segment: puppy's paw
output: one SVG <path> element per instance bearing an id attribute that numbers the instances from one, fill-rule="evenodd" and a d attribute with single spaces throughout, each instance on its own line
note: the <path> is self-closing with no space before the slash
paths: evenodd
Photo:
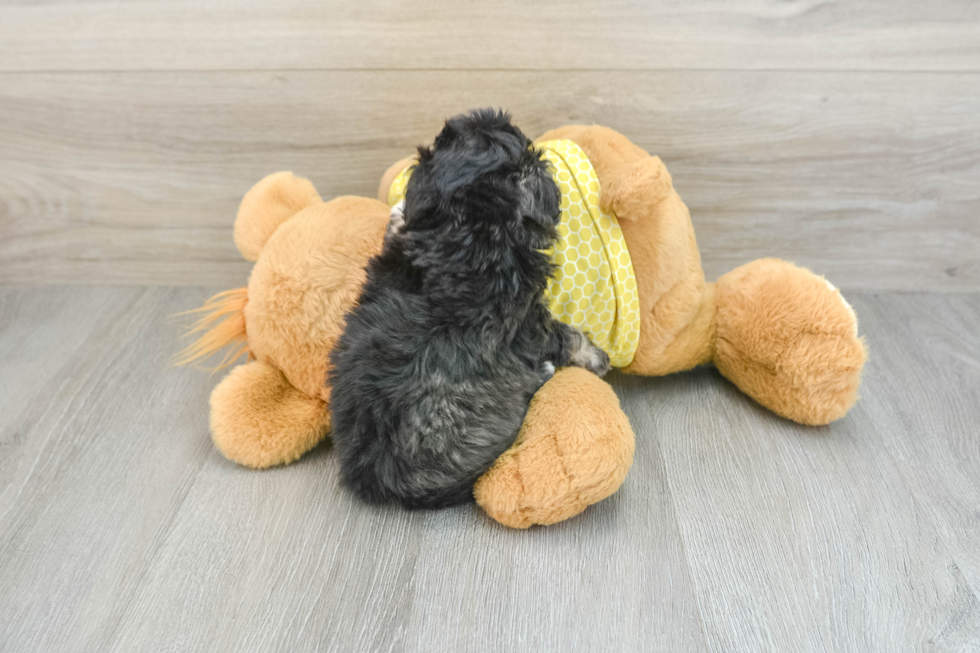
<path id="1" fill-rule="evenodd" d="M 610 369 L 610 360 L 608 355 L 599 348 L 592 344 L 584 334 L 579 333 L 576 346 L 572 354 L 571 361 L 573 365 L 584 368 L 600 377 L 604 376 Z"/>
<path id="2" fill-rule="evenodd" d="M 584 355 L 584 359 L 580 366 L 600 377 L 602 377 L 611 370 L 611 365 L 609 356 L 603 351 L 590 343 L 588 353 Z"/>
<path id="3" fill-rule="evenodd" d="M 540 375 L 542 384 L 546 382 L 551 379 L 554 375 L 556 370 L 555 365 L 550 361 L 545 361 L 542 365 L 539 371 Z"/>

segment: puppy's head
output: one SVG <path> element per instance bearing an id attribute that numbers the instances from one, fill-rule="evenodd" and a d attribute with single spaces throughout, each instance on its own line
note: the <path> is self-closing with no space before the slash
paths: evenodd
<path id="1" fill-rule="evenodd" d="M 419 162 L 411 177 L 406 191 L 405 222 L 408 231 L 449 231 L 466 232 L 475 240 L 489 239 L 498 245 L 514 245 L 543 250 L 553 244 L 560 215 L 560 195 L 547 164 L 526 136 L 512 124 L 507 113 L 484 109 L 451 118 L 429 148 L 419 148 Z"/>

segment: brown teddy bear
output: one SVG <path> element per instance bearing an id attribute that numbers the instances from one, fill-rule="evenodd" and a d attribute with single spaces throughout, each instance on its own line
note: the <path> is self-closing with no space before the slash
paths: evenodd
<path id="1" fill-rule="evenodd" d="M 866 354 L 853 309 L 827 280 L 779 259 L 759 259 L 735 269 L 713 283 L 705 283 L 690 216 L 662 162 L 611 129 L 598 126 L 567 126 L 544 134 L 537 143 L 570 142 L 585 155 L 598 182 L 597 197 L 602 210 L 615 217 L 631 263 L 639 313 L 639 333 L 622 372 L 654 377 L 711 363 L 742 391 L 775 413 L 802 424 L 825 424 L 843 416 L 854 403 Z M 346 196 L 324 203 L 310 182 L 284 171 L 267 177 L 245 194 L 235 224 L 235 242 L 243 256 L 255 264 L 247 287 L 221 293 L 197 310 L 205 313 L 193 331 L 205 333 L 186 350 L 181 363 L 194 362 L 234 342 L 245 343 L 224 362 L 228 363 L 247 351 L 250 361 L 233 369 L 211 393 L 211 429 L 216 446 L 230 459 L 256 469 L 295 461 L 329 434 L 329 389 L 325 383 L 328 354 L 343 328 L 343 314 L 356 302 L 368 259 L 380 251 L 392 204 L 398 199 L 392 188 L 402 180 L 413 159 L 405 159 L 392 166 L 381 179 L 378 200 Z M 517 441 L 474 486 L 476 501 L 498 522 L 514 527 L 554 523 L 572 516 L 618 490 L 633 459 L 634 435 L 610 385 L 580 368 L 561 369 L 534 396 Z"/>

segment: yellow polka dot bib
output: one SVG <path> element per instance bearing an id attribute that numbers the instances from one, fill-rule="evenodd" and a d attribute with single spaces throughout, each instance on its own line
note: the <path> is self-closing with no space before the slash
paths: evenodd
<path id="1" fill-rule="evenodd" d="M 601 209 L 599 203 L 599 181 L 592 165 L 580 147 L 568 140 L 554 140 L 538 144 L 544 158 L 551 164 L 561 195 L 561 221 L 558 228 L 559 238 L 551 254 L 557 270 L 545 295 L 549 310 L 559 320 L 588 334 L 591 341 L 608 354 L 614 367 L 625 367 L 632 361 L 639 341 L 640 325 L 639 302 L 631 259 L 615 214 Z M 403 199 L 411 171 L 411 166 L 396 176 L 389 190 L 388 200 L 391 207 Z"/>

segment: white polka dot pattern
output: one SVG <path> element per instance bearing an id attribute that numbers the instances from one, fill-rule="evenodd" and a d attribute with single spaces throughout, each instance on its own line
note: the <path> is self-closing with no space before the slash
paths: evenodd
<path id="1" fill-rule="evenodd" d="M 560 238 L 553 255 L 554 261 L 559 268 L 547 293 L 549 308 L 556 318 L 589 334 L 590 340 L 608 354 L 614 367 L 626 367 L 632 360 L 639 341 L 639 303 L 631 259 L 615 215 L 600 208 L 600 184 L 593 167 L 584 152 L 574 143 L 564 139 L 538 144 L 544 156 L 555 169 L 555 177 L 561 192 L 562 221 L 559 227 Z"/>

